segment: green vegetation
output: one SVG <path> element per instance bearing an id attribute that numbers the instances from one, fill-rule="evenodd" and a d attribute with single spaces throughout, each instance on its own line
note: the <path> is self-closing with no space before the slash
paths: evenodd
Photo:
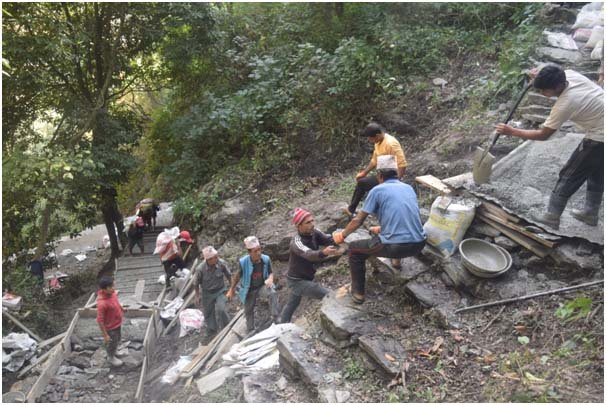
<path id="1" fill-rule="evenodd" d="M 428 78 L 448 73 L 454 60 L 499 67 L 488 72 L 485 80 L 457 95 L 457 104 L 464 108 L 505 96 L 528 63 L 527 56 L 540 32 L 532 20 L 539 4 L 511 3 L 9 3 L 3 4 L 3 198 L 3 258 L 35 246 L 42 255 L 47 241 L 61 234 L 77 232 L 102 220 L 111 228 L 121 228 L 122 213 L 131 213 L 135 203 L 145 195 L 175 201 L 178 218 L 197 224 L 226 199 L 274 176 L 305 175 L 305 167 L 322 166 L 336 150 L 344 157 L 359 149 L 358 129 L 379 112 L 427 89 Z M 349 158 L 335 164 L 342 170 L 358 162 Z M 118 254 L 119 244 L 110 231 L 113 254 Z M 438 101 L 434 91 L 432 106 Z"/>

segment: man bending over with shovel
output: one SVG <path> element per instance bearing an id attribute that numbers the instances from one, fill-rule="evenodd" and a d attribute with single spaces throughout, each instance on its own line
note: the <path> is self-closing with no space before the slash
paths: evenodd
<path id="1" fill-rule="evenodd" d="M 572 70 L 565 70 L 553 65 L 547 65 L 538 72 L 534 68 L 530 73 L 531 78 L 534 77 L 534 87 L 545 97 L 558 97 L 548 117 L 541 129 L 530 130 L 518 129 L 501 123 L 496 126 L 496 131 L 501 134 L 514 136 L 524 139 L 543 141 L 549 139 L 568 119 L 585 131 L 585 137 L 573 153 L 559 174 L 558 180 L 551 194 L 547 211 L 540 215 L 533 215 L 532 218 L 557 230 L 560 223 L 560 217 L 570 197 L 587 181 L 587 188 L 584 208 L 580 210 L 573 209 L 571 213 L 574 218 L 592 226 L 596 226 L 603 195 L 604 183 L 604 118 L 603 89 L 584 76 Z"/>

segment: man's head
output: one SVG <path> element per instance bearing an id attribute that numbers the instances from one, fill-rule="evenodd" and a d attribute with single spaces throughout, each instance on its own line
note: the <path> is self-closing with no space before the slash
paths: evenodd
<path id="1" fill-rule="evenodd" d="M 250 236 L 246 238 L 245 237 L 244 242 L 245 246 L 253 262 L 258 263 L 261 259 L 261 254 L 262 250 L 258 238 L 255 236 Z"/>
<path id="2" fill-rule="evenodd" d="M 107 293 L 112 293 L 114 290 L 114 281 L 112 277 L 106 276 L 102 276 L 104 277 L 101 277 L 98 283 L 100 289 L 106 292 Z"/>
<path id="3" fill-rule="evenodd" d="M 567 84 L 566 77 L 564 70 L 557 66 L 553 65 L 548 65 L 542 68 L 534 80 L 533 85 L 543 96 L 550 97 L 559 96 L 566 87 Z"/>
<path id="4" fill-rule="evenodd" d="M 377 157 L 377 178 L 380 183 L 382 183 L 388 179 L 397 178 L 397 165 L 396 161 L 395 156 L 391 155 L 382 155 Z"/>
<path id="5" fill-rule="evenodd" d="M 313 233 L 315 226 L 315 219 L 311 213 L 301 208 L 295 208 L 293 212 L 293 218 L 292 223 L 296 226 L 299 233 L 303 235 L 308 235 Z"/>
<path id="6" fill-rule="evenodd" d="M 377 123 L 372 123 L 368 124 L 362 132 L 361 135 L 367 138 L 369 142 L 373 143 L 377 143 L 383 140 L 385 130 L 382 126 Z"/>
<path id="7" fill-rule="evenodd" d="M 219 260 L 218 253 L 214 248 L 213 246 L 206 246 L 202 251 L 203 256 L 208 265 L 215 266 Z"/>
<path id="8" fill-rule="evenodd" d="M 181 241 L 183 241 L 189 244 L 192 244 L 193 242 L 193 241 L 189 232 L 187 231 L 181 231 L 179 235 L 180 242 Z"/>

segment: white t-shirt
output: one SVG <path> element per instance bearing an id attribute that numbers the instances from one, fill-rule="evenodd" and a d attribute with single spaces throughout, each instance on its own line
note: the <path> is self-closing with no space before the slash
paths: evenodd
<path id="1" fill-rule="evenodd" d="M 548 117 L 543 126 L 556 130 L 560 128 L 563 123 L 569 120 L 582 128 L 586 135 L 585 138 L 604 143 L 604 93 L 602 88 L 584 76 L 572 70 L 565 70 L 566 78 L 568 85 L 557 99 Z"/>

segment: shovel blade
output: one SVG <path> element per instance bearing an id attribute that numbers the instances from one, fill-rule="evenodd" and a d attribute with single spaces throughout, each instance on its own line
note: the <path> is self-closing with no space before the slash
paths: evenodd
<path id="1" fill-rule="evenodd" d="M 476 147 L 476 153 L 474 159 L 473 178 L 474 182 L 478 185 L 484 184 L 489 182 L 492 171 L 492 167 L 496 159 L 494 156 L 481 147 Z"/>

